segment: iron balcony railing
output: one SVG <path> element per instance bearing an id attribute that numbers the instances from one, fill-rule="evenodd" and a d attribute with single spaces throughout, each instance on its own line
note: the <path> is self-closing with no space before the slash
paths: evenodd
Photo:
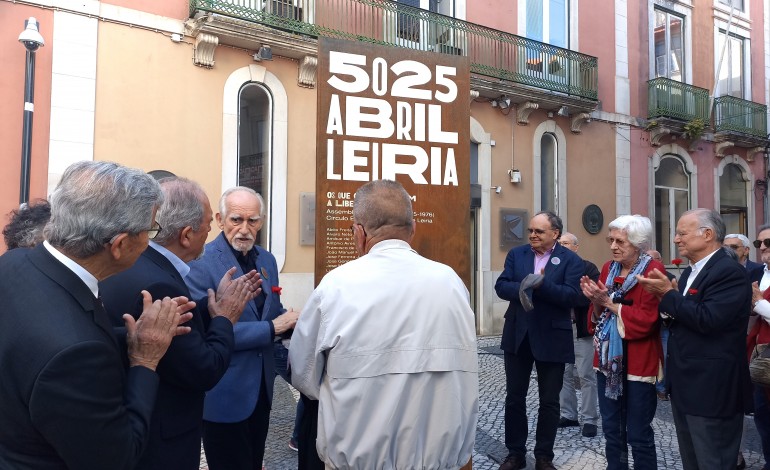
<path id="1" fill-rule="evenodd" d="M 648 118 L 671 118 L 689 122 L 697 118 L 701 119 L 704 123 L 709 123 L 709 94 L 708 90 L 663 77 L 653 79 L 648 81 Z"/>
<path id="2" fill-rule="evenodd" d="M 243 19 L 293 33 L 314 37 L 324 36 L 470 57 L 472 72 L 486 76 L 593 100 L 598 98 L 598 63 L 597 58 L 428 11 L 387 0 L 190 0 L 191 15 L 199 10 Z"/>
<path id="3" fill-rule="evenodd" d="M 762 138 L 766 138 L 767 134 L 767 106 L 731 96 L 721 96 L 714 99 L 715 121 L 715 132 L 737 132 Z"/>

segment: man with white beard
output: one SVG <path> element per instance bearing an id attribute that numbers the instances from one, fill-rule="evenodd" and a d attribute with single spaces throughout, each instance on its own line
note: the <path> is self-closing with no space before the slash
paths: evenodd
<path id="1" fill-rule="evenodd" d="M 255 269 L 261 280 L 261 293 L 248 303 L 234 329 L 235 348 L 229 368 L 217 385 L 205 395 L 203 419 L 203 443 L 209 470 L 247 470 L 261 468 L 268 428 L 275 374 L 274 341 L 283 333 L 293 328 L 299 313 L 290 309 L 287 313 L 281 303 L 277 263 L 272 254 L 256 244 L 257 234 L 264 224 L 264 203 L 262 197 L 250 188 L 235 187 L 225 191 L 220 200 L 216 221 L 222 233 L 207 245 L 203 257 L 190 263 L 190 274 L 185 278 L 194 298 L 198 298 L 211 289 L 216 289 L 221 278 L 231 267 L 236 266 L 235 279 Z"/>

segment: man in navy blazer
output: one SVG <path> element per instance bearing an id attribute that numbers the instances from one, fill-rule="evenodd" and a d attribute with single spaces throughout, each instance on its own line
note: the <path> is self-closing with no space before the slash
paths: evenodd
<path id="1" fill-rule="evenodd" d="M 502 299 L 510 301 L 506 314 L 501 346 L 504 356 L 506 374 L 505 439 L 508 455 L 499 470 L 514 470 L 526 467 L 526 442 L 528 430 L 525 402 L 533 363 L 536 367 L 540 402 L 534 453 L 537 470 L 553 469 L 553 449 L 560 415 L 559 394 L 562 387 L 565 363 L 573 363 L 575 359 L 572 335 L 571 309 L 580 302 L 582 294 L 578 283 L 585 270 L 582 258 L 557 242 L 563 231 L 562 220 L 552 212 L 539 212 L 529 222 L 529 244 L 512 249 L 506 257 L 504 270 L 495 284 L 496 293 Z M 521 301 L 521 286 L 527 275 L 542 274 L 542 283 L 536 283 L 530 294 L 534 309 L 527 311 Z"/>
<path id="2" fill-rule="evenodd" d="M 186 324 L 192 328 L 191 333 L 174 339 L 157 369 L 160 379 L 157 401 L 151 420 L 150 437 L 147 447 L 136 470 L 197 470 L 200 465 L 200 454 L 204 393 L 216 385 L 227 369 L 234 346 L 233 328 L 245 306 L 258 292 L 257 281 L 252 291 L 249 279 L 257 273 L 230 281 L 234 269 L 226 273 L 216 294 L 197 298 L 192 320 Z M 174 178 L 160 181 L 165 200 L 157 211 L 156 219 L 161 229 L 132 267 L 100 283 L 100 289 L 105 308 L 116 329 L 122 326 L 122 316 L 125 312 L 137 317 L 141 311 L 141 291 L 146 290 L 155 298 L 183 296 L 193 298 L 183 279 L 191 269 L 186 263 L 202 255 L 213 217 L 208 198 L 199 184 L 184 178 Z"/>
<path id="3" fill-rule="evenodd" d="M 738 260 L 746 269 L 750 282 L 759 282 L 764 274 L 764 264 L 754 262 L 749 259 L 749 255 L 751 250 L 751 242 L 745 235 L 739 234 L 727 234 L 724 239 L 723 246 L 731 249 L 736 253 Z"/>
<path id="4" fill-rule="evenodd" d="M 665 322 L 670 322 L 670 334 L 666 362 L 666 385 L 671 398 L 672 410 L 684 470 L 734 468 L 739 449 L 744 413 L 751 410 L 752 399 L 746 352 L 746 333 L 752 297 L 752 292 L 745 269 L 721 249 L 725 234 L 725 226 L 719 214 L 709 209 L 694 209 L 684 213 L 677 222 L 675 239 L 680 255 L 690 260 L 690 267 L 685 269 L 678 283 L 678 291 L 663 273 L 654 270 L 638 282 L 647 290 L 660 298 L 659 310 Z"/>
<path id="5" fill-rule="evenodd" d="M 100 300 L 98 282 L 131 266 L 147 246 L 149 234 L 155 231 L 154 214 L 163 197 L 157 183 L 141 170 L 131 169 L 109 162 L 82 161 L 69 166 L 51 197 L 51 219 L 46 229 L 46 241 L 32 249 L 18 248 L 0 256 L 0 293 L 4 301 L 0 324 L 0 362 L 2 369 L 0 389 L 0 469 L 95 469 L 133 470 L 146 443 L 158 386 L 157 366 L 175 332 L 184 333 L 188 328 L 176 326 L 190 319 L 190 314 L 179 315 L 178 300 L 185 311 L 192 306 L 184 299 L 166 299 L 152 303 L 145 292 L 140 320 L 126 315 L 128 370 L 123 366 L 122 352 Z"/>
<path id="6" fill-rule="evenodd" d="M 208 289 L 215 288 L 222 277 L 232 266 L 236 267 L 236 277 L 255 269 L 260 277 L 262 292 L 248 303 L 234 329 L 235 350 L 226 373 L 216 386 L 207 393 L 204 402 L 203 443 L 209 470 L 249 470 L 261 468 L 268 428 L 275 373 L 273 343 L 277 336 L 293 328 L 297 320 L 298 312 L 291 310 L 285 313 L 280 298 L 277 262 L 271 254 L 256 244 L 257 235 L 263 224 L 264 204 L 261 196 L 250 188 L 236 187 L 226 190 L 221 198 L 216 220 L 223 233 L 207 245 L 202 259 L 190 263 L 191 271 L 185 279 L 195 299 L 204 295 Z"/>

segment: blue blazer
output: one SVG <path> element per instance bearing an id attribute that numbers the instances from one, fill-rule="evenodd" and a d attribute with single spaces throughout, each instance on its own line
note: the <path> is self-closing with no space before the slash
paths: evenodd
<path id="1" fill-rule="evenodd" d="M 158 469 L 195 470 L 199 469 L 204 393 L 216 385 L 228 368 L 234 343 L 233 336 L 233 325 L 224 317 L 211 318 L 207 310 L 207 297 L 192 298 L 190 292 L 178 271 L 168 259 L 152 247 L 148 247 L 132 267 L 101 282 L 99 292 L 109 316 L 119 333 L 118 339 L 125 340 L 125 330 L 122 315 L 128 312 L 137 319 L 143 310 L 141 290 L 147 290 L 155 301 L 164 297 L 186 296 L 198 304 L 193 311 L 193 318 L 185 324 L 191 327 L 191 333 L 175 337 L 156 369 L 161 380 L 156 403 L 151 422 L 150 441 L 136 470 Z M 122 348 L 124 357 L 126 349 Z"/>
<path id="2" fill-rule="evenodd" d="M 712 256 L 699 273 L 684 296 L 684 290 L 691 272 L 690 266 L 684 270 L 678 284 L 679 292 L 673 291 L 666 293 L 661 299 L 658 310 L 672 316 L 666 359 L 666 383 L 673 404 L 684 414 L 714 418 L 725 418 L 750 411 L 752 404 L 751 388 L 746 353 L 746 333 L 751 304 L 752 294 L 745 269 L 720 249 Z"/>
<path id="3" fill-rule="evenodd" d="M 515 353 L 527 335 L 534 358 L 539 361 L 573 363 L 575 359 L 572 335 L 572 324 L 570 310 L 585 302 L 578 282 L 585 271 L 585 265 L 582 259 L 572 251 L 556 243 L 551 257 L 544 270 L 545 277 L 542 285 L 533 291 L 533 300 L 534 310 L 526 312 L 519 301 L 519 289 L 521 281 L 534 271 L 534 253 L 530 245 L 513 248 L 506 257 L 504 270 L 496 282 L 495 291 L 501 299 L 511 301 L 505 315 L 505 321 L 501 344 L 501 349 L 509 353 Z"/>
<path id="4" fill-rule="evenodd" d="M 248 303 L 241 317 L 234 327 L 235 347 L 229 367 L 223 377 L 215 387 L 206 393 L 204 404 L 204 420 L 220 423 L 232 423 L 242 421 L 249 417 L 255 408 L 264 379 L 267 395 L 272 403 L 275 368 L 273 352 L 273 330 L 270 322 L 284 311 L 279 295 L 271 291 L 273 286 L 279 286 L 277 264 L 273 255 L 256 245 L 253 249 L 258 253 L 256 264 L 262 279 L 261 287 L 266 296 L 261 318 L 253 301 Z M 205 246 L 204 256 L 200 259 L 189 263 L 191 270 L 185 279 L 194 298 L 202 297 L 209 288 L 216 289 L 220 280 L 227 270 L 233 267 L 237 268 L 234 279 L 244 274 L 223 233 Z"/>

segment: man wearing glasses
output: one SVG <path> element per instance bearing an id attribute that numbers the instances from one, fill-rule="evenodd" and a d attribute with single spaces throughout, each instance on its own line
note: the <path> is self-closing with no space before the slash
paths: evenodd
<path id="1" fill-rule="evenodd" d="M 563 231 L 562 220 L 552 212 L 539 212 L 529 222 L 529 244 L 513 248 L 506 257 L 504 270 L 495 284 L 496 293 L 502 299 L 510 301 L 506 314 L 501 346 L 504 353 L 507 393 L 505 407 L 505 443 L 509 453 L 499 470 L 513 470 L 526 468 L 526 440 L 529 435 L 525 404 L 533 363 L 536 367 L 540 402 L 534 448 L 536 470 L 556 469 L 552 463 L 554 456 L 553 448 L 560 416 L 559 394 L 562 388 L 565 364 L 575 362 L 572 334 L 571 309 L 584 299 L 578 282 L 585 271 L 584 261 L 571 250 L 557 243 Z"/>
<path id="2" fill-rule="evenodd" d="M 355 248 L 360 257 L 336 268 L 324 276 L 304 307 L 292 340 L 290 358 L 294 372 L 292 382 L 300 391 L 319 402 L 316 447 L 327 469 L 462 469 L 470 462 L 476 431 L 478 400 L 478 362 L 474 318 L 467 288 L 451 267 L 421 257 L 410 246 L 416 228 L 410 197 L 400 183 L 390 180 L 375 180 L 360 187 L 355 193 L 353 211 Z"/>
<path id="3" fill-rule="evenodd" d="M 281 304 L 277 264 L 273 255 L 256 244 L 258 231 L 263 227 L 264 205 L 262 197 L 250 188 L 235 187 L 225 191 L 220 200 L 216 221 L 222 233 L 206 246 L 203 257 L 190 263 L 190 272 L 185 279 L 195 299 L 205 296 L 208 289 L 215 289 L 224 275 L 235 265 L 235 278 L 255 269 L 261 281 L 262 292 L 247 304 L 234 329 L 235 350 L 230 365 L 222 379 L 205 395 L 203 417 L 203 443 L 208 465 L 211 470 L 250 470 L 261 468 L 268 429 L 275 373 L 273 343 L 277 336 L 293 328 L 299 313 L 289 309 L 287 313 Z"/>
<path id="4" fill-rule="evenodd" d="M 749 258 L 751 247 L 751 243 L 745 235 L 739 234 L 729 234 L 725 236 L 723 247 L 732 249 L 736 253 L 739 262 L 745 267 L 751 282 L 760 281 L 764 272 L 764 264 L 753 262 Z M 760 248 L 760 240 L 755 241 L 755 248 Z"/>
<path id="5" fill-rule="evenodd" d="M 744 412 L 750 411 L 752 404 L 751 390 L 746 353 L 746 333 L 752 297 L 746 270 L 721 248 L 725 238 L 725 226 L 719 214 L 710 209 L 694 209 L 684 213 L 678 220 L 674 241 L 681 256 L 691 261 L 678 280 L 678 290 L 662 272 L 654 270 L 638 281 L 645 289 L 660 299 L 659 310 L 665 321 L 671 323 L 666 366 L 666 385 L 671 398 L 672 410 L 684 470 L 734 468 L 739 450 Z"/>
<path id="6" fill-rule="evenodd" d="M 51 219 L 45 230 L 45 242 L 32 249 L 11 250 L 0 257 L 0 294 L 5 301 L 0 319 L 0 361 L 4 366 L 0 387 L 0 468 L 134 469 L 149 436 L 150 418 L 158 389 L 157 365 L 175 334 L 189 332 L 189 327 L 177 327 L 191 318 L 187 298 L 166 298 L 152 302 L 148 293 L 143 293 L 140 319 L 125 315 L 126 335 L 122 345 L 116 340 L 108 317 L 99 299 L 99 282 L 130 267 L 147 247 L 156 212 L 164 197 L 157 183 L 146 173 L 110 162 L 82 161 L 69 166 L 50 198 Z M 127 349 L 127 368 L 123 367 Z"/>
<path id="7" fill-rule="evenodd" d="M 158 469 L 198 470 L 200 463 L 201 424 L 203 413 L 204 394 L 218 382 L 227 370 L 234 345 L 233 326 L 238 320 L 246 303 L 258 295 L 259 282 L 254 271 L 235 280 L 230 279 L 236 268 L 232 267 L 221 279 L 216 294 L 195 298 L 197 305 L 193 311 L 193 318 L 188 324 L 193 332 L 173 340 L 166 355 L 159 364 L 160 386 L 157 403 L 152 416 L 150 439 L 137 470 Z M 213 218 L 209 200 L 199 184 L 184 178 L 169 178 L 160 181 L 165 200 L 156 213 L 156 225 L 151 229 L 149 246 L 131 268 L 102 282 L 100 288 L 105 307 L 116 328 L 122 326 L 122 315 L 127 312 L 135 316 L 141 313 L 141 291 L 146 290 L 155 298 L 184 296 L 193 299 L 184 280 L 190 269 L 186 263 L 202 256 Z"/>

